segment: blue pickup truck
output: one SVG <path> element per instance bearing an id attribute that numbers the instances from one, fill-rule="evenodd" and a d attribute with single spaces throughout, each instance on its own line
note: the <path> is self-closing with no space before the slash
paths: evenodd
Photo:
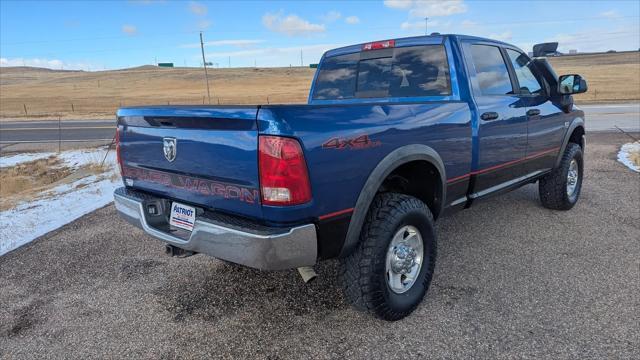
<path id="1" fill-rule="evenodd" d="M 366 310 L 383 319 L 398 320 L 410 314 L 421 301 L 430 285 L 436 260 L 436 234 L 433 222 L 442 216 L 472 206 L 476 201 L 538 181 L 541 204 L 549 209 L 568 210 L 578 201 L 583 177 L 584 113 L 573 106 L 572 94 L 587 91 L 586 81 L 576 74 L 557 76 L 544 57 L 529 58 L 522 50 L 506 43 L 471 36 L 437 34 L 373 42 L 329 50 L 321 58 L 306 105 L 222 106 L 157 106 L 120 108 L 117 113 L 117 150 L 124 186 L 115 191 L 116 209 L 125 219 L 165 243 L 168 254 L 182 256 L 201 253 L 234 263 L 266 270 L 299 269 L 304 278 L 313 278 L 313 265 L 324 259 L 339 258 L 345 296 L 357 309 Z"/>

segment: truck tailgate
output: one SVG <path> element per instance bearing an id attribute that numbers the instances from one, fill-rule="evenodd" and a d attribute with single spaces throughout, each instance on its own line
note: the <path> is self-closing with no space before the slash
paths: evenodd
<path id="1" fill-rule="evenodd" d="M 261 214 L 257 157 L 258 135 L 256 121 L 258 106 L 162 106 L 122 108 L 118 110 L 118 122 L 121 160 L 125 184 L 130 187 L 150 192 L 185 203 L 258 218 Z"/>

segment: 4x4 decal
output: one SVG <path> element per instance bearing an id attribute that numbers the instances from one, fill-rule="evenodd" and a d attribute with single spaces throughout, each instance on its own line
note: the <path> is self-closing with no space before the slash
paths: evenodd
<path id="1" fill-rule="evenodd" d="M 322 146 L 323 149 L 338 149 L 336 150 L 355 149 L 353 150 L 370 148 L 380 146 L 381 142 L 378 140 L 371 140 L 368 135 L 361 135 L 357 137 L 349 139 L 350 138 L 332 138 L 325 142 Z"/>

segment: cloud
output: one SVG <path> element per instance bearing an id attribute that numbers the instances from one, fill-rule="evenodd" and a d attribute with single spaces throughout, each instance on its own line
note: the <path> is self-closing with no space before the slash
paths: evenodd
<path id="1" fill-rule="evenodd" d="M 424 18 L 423 20 L 413 21 L 406 21 L 401 24 L 401 29 L 411 31 L 419 31 L 424 34 L 425 28 L 425 23 Z M 442 28 L 449 28 L 452 22 L 448 21 L 428 20 L 428 28 L 430 32 L 434 32 L 430 30 L 438 31 L 434 27 Z"/>
<path id="2" fill-rule="evenodd" d="M 69 70 L 86 70 L 90 69 L 90 65 L 85 63 L 67 63 L 63 61 L 56 59 L 32 58 L 0 58 L 0 67 L 8 67 L 25 66 L 45 68 L 60 70 L 60 69 Z"/>
<path id="3" fill-rule="evenodd" d="M 613 9 L 600 13 L 600 16 L 606 18 L 610 19 L 619 17 L 620 15 L 617 10 Z"/>
<path id="4" fill-rule="evenodd" d="M 232 46 L 242 48 L 244 48 L 264 42 L 264 40 L 254 39 L 225 39 L 227 40 L 222 40 L 208 41 L 204 43 L 204 47 L 223 46 Z M 193 43 L 191 44 L 186 44 L 179 46 L 182 48 L 199 48 L 201 44 L 197 43 Z"/>
<path id="5" fill-rule="evenodd" d="M 341 13 L 337 11 L 330 11 L 324 15 L 319 18 L 321 18 L 323 22 L 328 23 L 334 22 L 342 17 Z"/>
<path id="6" fill-rule="evenodd" d="M 546 42 L 558 41 L 559 45 L 558 50 L 562 52 L 568 52 L 568 50 L 575 49 L 581 52 L 599 52 L 611 50 L 625 50 L 638 49 L 640 46 L 640 34 L 636 30 L 622 26 L 613 29 L 607 28 L 594 28 L 587 31 L 572 33 L 563 33 L 557 34 L 544 40 Z"/>
<path id="7" fill-rule="evenodd" d="M 467 12 L 467 7 L 463 0 L 409 0 L 405 1 L 399 0 L 385 0 L 385 6 L 396 9 L 408 9 L 410 17 L 417 18 L 447 16 Z"/>
<path id="8" fill-rule="evenodd" d="M 407 9 L 411 7 L 413 3 L 413 0 L 384 0 L 384 5 L 390 8 L 401 9 Z"/>
<path id="9" fill-rule="evenodd" d="M 343 44 L 316 44 L 316 45 L 281 47 L 270 47 L 232 51 L 211 52 L 206 54 L 207 59 L 215 62 L 217 60 L 221 62 L 226 63 L 228 57 L 231 57 L 233 64 L 244 64 L 244 66 L 253 66 L 255 58 L 257 59 L 261 66 L 285 66 L 291 64 L 297 65 L 300 64 L 300 52 L 302 51 L 304 55 L 304 64 L 317 63 L 324 52 L 345 45 Z"/>
<path id="10" fill-rule="evenodd" d="M 123 32 L 128 35 L 132 36 L 137 34 L 137 27 L 133 25 L 127 24 L 126 24 L 122 26 L 122 32 Z"/>
<path id="11" fill-rule="evenodd" d="M 314 24 L 307 21 L 294 14 L 290 14 L 285 17 L 281 11 L 277 13 L 266 13 L 262 19 L 263 25 L 269 30 L 285 34 L 289 36 L 296 36 L 300 35 L 305 36 L 311 35 L 315 33 L 320 33 L 325 31 L 325 26 L 321 24 Z"/>
<path id="12" fill-rule="evenodd" d="M 513 37 L 512 31 L 508 30 L 501 33 L 490 34 L 488 37 L 488 38 L 500 41 L 511 41 Z"/>
<path id="13" fill-rule="evenodd" d="M 199 29 L 203 30 L 208 28 L 212 25 L 212 21 L 207 19 L 203 19 L 203 20 L 198 21 L 197 25 L 198 29 Z"/>
<path id="14" fill-rule="evenodd" d="M 319 50 L 323 52 L 341 46 L 336 44 L 318 44 L 316 45 L 281 47 L 272 47 L 235 51 L 213 52 L 205 54 L 208 57 L 235 57 L 259 55 L 276 56 L 282 54 L 293 54 L 299 57 L 300 51 L 310 51 Z"/>
<path id="15" fill-rule="evenodd" d="M 349 16 L 345 18 L 345 22 L 348 24 L 356 24 L 360 23 L 360 19 L 356 16 Z"/>
<path id="16" fill-rule="evenodd" d="M 167 1 L 163 0 L 129 0 L 130 3 L 144 5 L 149 5 L 161 3 L 165 3 Z"/>
<path id="17" fill-rule="evenodd" d="M 467 8 L 466 4 L 464 4 L 462 0 L 447 0 L 443 1 L 429 0 L 424 1 L 415 1 L 413 7 L 408 14 L 413 17 L 427 17 L 448 16 L 466 12 Z"/>
<path id="18" fill-rule="evenodd" d="M 464 20 L 463 22 L 462 20 L 461 26 L 465 28 L 472 28 L 478 26 L 478 23 L 471 20 Z"/>
<path id="19" fill-rule="evenodd" d="M 207 6 L 203 4 L 196 2 L 192 1 L 190 2 L 189 3 L 189 11 L 194 14 L 198 16 L 204 16 L 207 14 L 208 10 Z"/>

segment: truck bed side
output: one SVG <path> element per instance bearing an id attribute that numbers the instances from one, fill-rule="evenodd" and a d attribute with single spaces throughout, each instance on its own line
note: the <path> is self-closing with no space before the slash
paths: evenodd
<path id="1" fill-rule="evenodd" d="M 291 136 L 300 140 L 305 153 L 314 201 L 304 205 L 292 207 L 272 207 L 262 205 L 263 218 L 274 223 L 297 219 L 301 222 L 308 220 L 333 223 L 320 227 L 331 230 L 329 236 L 344 238 L 353 209 L 366 182 L 375 168 L 388 154 L 403 146 L 419 144 L 431 148 L 441 157 L 445 172 L 442 176 L 450 182 L 445 186 L 444 207 L 464 198 L 468 187 L 468 177 L 459 177 L 468 173 L 471 167 L 472 147 L 471 112 L 467 102 L 447 102 L 338 105 L 262 106 L 258 114 L 258 125 L 260 134 Z M 339 238 L 331 240 L 341 245 Z"/>

